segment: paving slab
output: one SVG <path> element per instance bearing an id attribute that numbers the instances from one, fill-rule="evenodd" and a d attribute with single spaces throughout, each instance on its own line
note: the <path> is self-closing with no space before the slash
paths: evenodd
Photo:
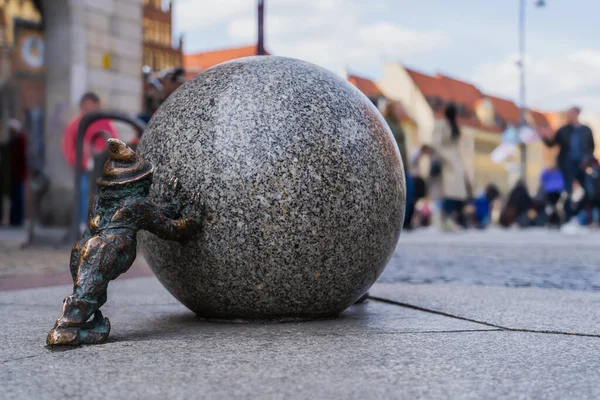
<path id="1" fill-rule="evenodd" d="M 442 331 L 491 330 L 488 326 L 421 312 L 391 305 L 372 302 L 350 308 L 339 319 L 297 323 L 258 323 L 246 324 L 241 321 L 231 322 L 209 322 L 198 318 L 169 294 L 154 277 L 115 281 L 109 288 L 109 300 L 101 311 L 111 320 L 112 329 L 110 341 L 128 343 L 142 340 L 146 341 L 159 340 L 170 337 L 176 340 L 192 340 L 214 335 L 220 336 L 227 335 L 238 340 L 247 335 L 267 336 L 285 334 L 304 334 L 308 332 L 316 336 L 331 335 L 339 336 L 357 334 L 379 334 Z M 0 360 L 18 359 L 46 354 L 45 338 L 61 311 L 62 299 L 71 292 L 72 287 L 63 285 L 45 288 L 0 292 L 0 321 L 11 321 L 0 328 L 0 339 L 4 346 L 0 347 Z"/>
<path id="2" fill-rule="evenodd" d="M 213 399 L 250 398 L 260 399 L 471 398 L 599 398 L 600 338 L 504 331 L 453 318 L 370 300 L 362 305 L 353 306 L 338 319 L 301 323 L 223 323 L 200 320 L 170 296 L 153 277 L 116 281 L 111 287 L 105 313 L 114 325 L 111 339 L 107 344 L 51 351 L 44 346 L 45 335 L 59 313 L 61 300 L 71 289 L 67 286 L 0 293 L 0 399 L 44 399 L 69 398 L 106 399 L 202 398 Z"/>
<path id="3" fill-rule="evenodd" d="M 427 283 L 452 283 L 469 285 L 474 284 L 492 286 L 559 288 L 561 289 L 600 292 L 600 246 L 600 231 L 591 231 L 584 236 L 569 236 L 554 230 L 492 230 L 486 231 L 469 231 L 457 234 L 419 231 L 403 234 L 391 259 L 379 280 L 381 282 Z"/>
<path id="4" fill-rule="evenodd" d="M 395 283 L 379 283 L 373 286 L 369 294 L 377 297 L 430 310 L 512 329 L 560 332 L 576 334 L 600 335 L 600 293 L 593 292 L 538 288 L 514 288 L 508 287 L 452 284 L 417 284 Z"/>

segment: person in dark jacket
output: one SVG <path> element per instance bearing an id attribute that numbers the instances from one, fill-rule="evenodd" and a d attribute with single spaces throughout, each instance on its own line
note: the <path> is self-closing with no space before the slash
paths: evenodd
<path id="1" fill-rule="evenodd" d="M 534 203 L 527 189 L 525 182 L 521 179 L 516 184 L 510 193 L 507 201 L 500 215 L 500 224 L 505 227 L 509 227 L 516 223 L 521 227 L 527 227 L 532 225 L 533 219 L 531 213 L 533 211 Z"/>
<path id="2" fill-rule="evenodd" d="M 27 136 L 19 122 L 15 120 L 9 121 L 10 137 L 10 144 L 9 142 L 10 155 L 10 226 L 22 226 L 24 222 L 25 212 L 25 182 L 27 178 Z"/>
<path id="3" fill-rule="evenodd" d="M 573 183 L 577 180 L 583 187 L 585 178 L 585 170 L 593 162 L 595 146 L 593 135 L 591 130 L 588 126 L 584 125 L 579 122 L 580 108 L 576 107 L 572 107 L 567 113 L 567 124 L 561 127 L 553 137 L 550 131 L 546 130 L 541 132 L 542 139 L 546 146 L 551 147 L 558 145 L 560 149 L 557 160 L 557 165 L 564 178 L 565 190 L 570 196 L 573 190 Z M 567 221 L 581 210 L 573 209 L 568 206 L 565 210 Z"/>

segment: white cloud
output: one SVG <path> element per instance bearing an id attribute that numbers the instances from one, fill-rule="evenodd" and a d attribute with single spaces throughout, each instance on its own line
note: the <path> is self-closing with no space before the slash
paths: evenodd
<path id="1" fill-rule="evenodd" d="M 378 22 L 367 24 L 360 22 L 361 9 L 356 2 L 339 0 L 281 0 L 270 3 L 265 23 L 267 49 L 274 54 L 299 58 L 318 64 L 338 73 L 349 67 L 353 70 L 371 69 L 375 65 L 379 65 L 384 57 L 397 59 L 412 54 L 430 52 L 448 43 L 448 38 L 438 31 L 422 31 L 407 29 L 398 25 L 385 22 Z M 256 39 L 257 31 L 256 18 L 252 13 L 234 19 L 228 24 L 227 31 L 231 39 L 239 43 L 253 43 Z"/>
<path id="2" fill-rule="evenodd" d="M 549 57 L 533 58 L 526 58 L 526 75 L 527 101 L 529 106 L 551 110 L 556 109 L 564 109 L 573 104 L 578 104 L 592 112 L 600 113 L 600 50 L 581 49 L 565 54 L 557 54 Z M 482 90 L 508 97 L 517 100 L 519 91 L 519 70 L 516 64 L 518 58 L 515 54 L 497 63 L 486 63 L 477 68 L 474 79 L 480 86 Z"/>
<path id="3" fill-rule="evenodd" d="M 359 28 L 359 36 L 362 42 L 367 46 L 380 48 L 387 51 L 386 55 L 393 57 L 401 57 L 408 53 L 420 53 L 433 51 L 447 44 L 449 40 L 441 31 L 420 31 L 403 28 L 399 26 L 385 22 L 381 22 Z"/>
<path id="4" fill-rule="evenodd" d="M 255 9 L 255 2 L 250 0 L 215 0 L 211 1 L 203 0 L 178 0 L 174 9 L 174 19 L 176 23 L 178 31 L 183 31 L 203 29 L 213 27 L 244 14 Z"/>

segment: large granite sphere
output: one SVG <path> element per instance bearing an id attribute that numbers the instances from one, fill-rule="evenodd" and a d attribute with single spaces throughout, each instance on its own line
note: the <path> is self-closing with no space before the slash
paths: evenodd
<path id="1" fill-rule="evenodd" d="M 185 84 L 169 97 L 149 123 L 138 148 L 139 154 L 157 168 L 149 199 L 164 206 L 168 205 L 168 186 L 170 178 L 178 178 L 181 188 L 172 201 L 183 204 L 199 193 L 201 206 L 202 230 L 195 240 L 184 245 L 162 240 L 147 232 L 140 232 L 140 246 L 151 268 L 163 285 L 181 302 L 200 316 L 212 318 L 277 319 L 332 317 L 354 303 L 378 278 L 392 254 L 400 234 L 405 208 L 405 185 L 403 168 L 397 145 L 384 120 L 369 99 L 343 79 L 315 65 L 295 59 L 269 56 L 238 59 L 210 68 Z"/>

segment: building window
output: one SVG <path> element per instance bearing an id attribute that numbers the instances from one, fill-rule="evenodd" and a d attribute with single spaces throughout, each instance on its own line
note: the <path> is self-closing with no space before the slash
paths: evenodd
<path id="1" fill-rule="evenodd" d="M 151 41 L 150 35 L 151 27 L 151 21 L 148 19 L 144 19 L 143 22 L 143 37 L 144 41 L 148 42 Z"/>
<path id="2" fill-rule="evenodd" d="M 496 115 L 495 118 L 495 122 L 496 126 L 502 129 L 505 129 L 507 125 L 506 123 L 500 116 Z"/>
<path id="3" fill-rule="evenodd" d="M 442 106 L 442 102 L 440 98 L 436 96 L 431 96 L 426 98 L 427 101 L 434 112 L 439 111 Z"/>
<path id="4" fill-rule="evenodd" d="M 153 40 L 155 43 L 159 43 L 160 41 L 160 23 L 156 21 L 153 21 Z"/>
<path id="5" fill-rule="evenodd" d="M 474 147 L 475 153 L 480 154 L 487 155 L 492 153 L 496 148 L 498 144 L 496 143 L 489 142 L 480 140 L 475 140 L 474 145 Z"/>
<path id="6" fill-rule="evenodd" d="M 162 29 L 162 38 L 161 43 L 168 47 L 169 43 L 169 29 L 168 25 L 163 23 L 161 27 Z"/>
<path id="7" fill-rule="evenodd" d="M 152 66 L 152 55 L 150 50 L 146 50 L 144 53 L 144 65 L 148 66 Z"/>

